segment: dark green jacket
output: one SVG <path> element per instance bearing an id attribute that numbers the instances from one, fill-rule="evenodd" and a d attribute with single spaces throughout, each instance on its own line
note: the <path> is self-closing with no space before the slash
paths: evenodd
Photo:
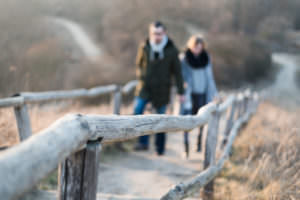
<path id="1" fill-rule="evenodd" d="M 179 94 L 184 94 L 183 84 L 183 80 L 181 72 L 181 65 L 178 56 L 178 51 L 170 38 L 164 49 L 164 59 L 156 59 L 151 62 L 149 58 L 151 49 L 150 44 L 148 40 L 141 44 L 138 50 L 136 61 L 137 68 L 136 72 L 139 83 L 136 90 L 136 96 L 149 100 L 153 105 L 154 107 L 158 108 L 165 105 L 169 104 L 170 92 L 171 84 L 174 76 L 177 89 Z"/>

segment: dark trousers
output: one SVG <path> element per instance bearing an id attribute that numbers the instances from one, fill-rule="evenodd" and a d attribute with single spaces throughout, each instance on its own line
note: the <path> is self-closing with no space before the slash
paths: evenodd
<path id="1" fill-rule="evenodd" d="M 197 114 L 199 110 L 202 106 L 206 105 L 206 94 L 198 94 L 192 93 L 192 109 L 191 111 L 185 110 L 183 114 L 187 115 L 188 114 L 193 114 L 193 115 Z M 202 148 L 202 143 L 203 127 L 200 127 L 199 130 L 199 132 L 197 140 L 197 151 L 200 152 Z M 189 151 L 189 145 L 188 132 L 185 132 L 184 134 L 184 138 L 185 150 L 188 157 Z"/>
<path id="2" fill-rule="evenodd" d="M 193 115 L 197 114 L 198 110 L 203 106 L 206 105 L 206 94 L 198 94 L 192 93 L 192 113 Z"/>
<path id="3" fill-rule="evenodd" d="M 157 133 L 155 136 L 155 142 L 156 150 L 158 154 L 163 154 L 165 150 L 166 137 L 166 133 Z M 137 97 L 135 101 L 134 114 L 136 115 L 143 114 L 146 106 L 149 102 L 148 100 L 143 99 L 139 97 Z M 144 146 L 147 147 L 149 146 L 149 135 L 145 135 L 147 136 L 143 136 L 139 137 L 139 143 Z M 158 108 L 156 108 L 156 112 L 159 114 L 164 114 L 166 111 L 167 106 L 166 105 Z"/>

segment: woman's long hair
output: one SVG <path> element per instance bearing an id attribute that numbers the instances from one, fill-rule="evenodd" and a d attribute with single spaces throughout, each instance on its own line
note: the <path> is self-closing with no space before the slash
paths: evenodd
<path id="1" fill-rule="evenodd" d="M 203 50 L 206 50 L 206 44 L 203 38 L 204 37 L 202 37 L 198 35 L 194 35 L 192 36 L 191 36 L 187 42 L 186 47 L 187 49 L 191 49 L 198 45 L 199 44 L 201 44 L 203 48 Z"/>

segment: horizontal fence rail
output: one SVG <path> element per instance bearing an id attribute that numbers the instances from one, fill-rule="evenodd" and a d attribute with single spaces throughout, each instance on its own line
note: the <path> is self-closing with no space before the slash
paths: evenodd
<path id="1" fill-rule="evenodd" d="M 46 101 L 51 101 L 67 99 L 73 99 L 89 97 L 94 97 L 98 96 L 112 93 L 118 89 L 118 85 L 117 85 L 111 84 L 113 85 L 101 86 L 96 87 L 89 89 L 81 89 L 56 91 L 40 92 L 22 92 L 17 94 L 12 97 L 0 99 L 0 108 L 7 107 L 11 107 L 20 106 L 26 103 L 36 103 Z M 133 80 L 125 84 L 122 88 L 122 94 L 126 94 L 130 92 L 135 88 L 137 84 L 137 80 Z"/>
<path id="2" fill-rule="evenodd" d="M 28 138 L 32 135 L 31 121 L 29 116 L 27 104 L 39 103 L 43 102 L 63 100 L 69 99 L 88 98 L 109 94 L 113 94 L 113 103 L 114 108 L 113 113 L 116 114 L 120 114 L 120 109 L 122 101 L 122 94 L 125 95 L 129 93 L 134 90 L 137 84 L 137 80 L 132 80 L 134 81 L 130 81 L 123 86 L 119 86 L 114 84 L 105 86 L 100 86 L 89 89 L 81 89 L 56 91 L 38 92 L 22 92 L 17 94 L 12 97 L 8 98 L 0 99 L 0 108 L 10 107 L 14 107 L 14 111 L 17 124 L 18 128 L 19 138 L 21 142 Z"/>
<path id="3" fill-rule="evenodd" d="M 102 95 L 109 94 L 113 92 L 117 89 L 117 85 L 109 85 L 107 86 L 102 86 L 89 89 L 80 89 L 65 91 L 59 91 L 39 92 L 25 92 L 18 94 L 23 97 L 24 97 L 24 102 L 27 103 L 37 103 L 45 101 L 50 101 L 68 99 L 72 99 L 90 97 L 94 97 Z"/>
<path id="4" fill-rule="evenodd" d="M 8 107 L 12 107 L 19 106 L 23 105 L 25 101 L 24 102 L 24 97 L 12 97 L 8 98 L 0 99 L 0 108 Z"/>
<path id="5" fill-rule="evenodd" d="M 36 185 L 39 181 L 45 177 L 61 163 L 59 168 L 60 174 L 59 192 L 60 199 L 67 199 L 68 195 L 73 196 L 77 194 L 84 197 L 87 196 L 85 200 L 95 199 L 97 184 L 97 176 L 92 176 L 97 174 L 97 164 L 99 160 L 99 148 L 100 141 L 104 143 L 109 142 L 115 142 L 129 139 L 144 135 L 154 134 L 158 132 L 174 132 L 190 130 L 203 125 L 208 124 L 208 136 L 207 136 L 205 157 L 206 169 L 199 175 L 187 183 L 177 185 L 161 198 L 164 200 L 177 199 L 182 199 L 189 196 L 201 187 L 210 183 L 213 179 L 220 171 L 229 155 L 230 149 L 240 127 L 247 122 L 250 117 L 254 113 L 258 103 L 258 95 L 245 92 L 238 95 L 231 95 L 222 102 L 213 102 L 200 109 L 197 115 L 189 116 L 155 115 L 121 116 L 115 115 L 68 115 L 58 120 L 48 128 L 33 136 L 16 146 L 5 151 L 0 154 L 0 190 L 1 198 L 6 199 L 16 199 Z M 218 132 L 218 119 L 223 113 L 227 112 L 230 107 L 232 112 L 233 105 L 237 105 L 236 112 L 231 113 L 227 124 L 228 134 L 225 134 L 226 138 L 225 148 L 222 156 L 217 163 L 215 160 L 216 142 Z M 126 88 L 125 92 L 131 91 L 127 88 L 134 88 L 134 82 L 130 82 L 122 89 Z M 120 87 L 117 92 L 124 92 Z M 79 183 L 74 185 L 75 179 Z M 231 128 L 228 124 L 232 123 Z"/>
<path id="6" fill-rule="evenodd" d="M 126 84 L 124 85 L 122 89 L 122 93 L 126 94 L 130 92 L 137 86 L 138 82 L 137 80 L 133 80 L 131 81 L 130 81 Z"/>

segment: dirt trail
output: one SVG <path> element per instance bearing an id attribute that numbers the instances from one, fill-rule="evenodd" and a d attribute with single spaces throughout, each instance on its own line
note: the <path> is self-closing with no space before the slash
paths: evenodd
<path id="1" fill-rule="evenodd" d="M 91 38 L 87 32 L 78 24 L 72 21 L 65 18 L 51 17 L 45 19 L 49 20 L 48 21 L 52 22 L 57 25 L 58 25 L 68 31 L 73 40 L 78 46 L 82 51 L 86 57 L 93 61 L 94 61 L 101 56 L 102 52 L 102 51 L 97 45 Z"/>
<path id="2" fill-rule="evenodd" d="M 100 164 L 99 188 L 98 190 L 102 199 L 158 199 L 174 184 L 192 177 L 199 173 L 202 168 L 202 154 L 196 153 L 193 149 L 191 157 L 188 161 L 182 157 L 183 149 L 183 134 L 169 134 L 168 137 L 167 151 L 165 156 L 160 157 L 155 154 L 154 149 L 152 149 L 148 152 L 131 152 L 115 157 L 104 163 Z M 191 142 L 195 147 L 196 135 L 192 134 Z"/>
<path id="3" fill-rule="evenodd" d="M 273 85 L 266 89 L 266 97 L 276 103 L 281 104 L 287 107 L 293 106 L 296 104 L 300 103 L 300 99 L 299 90 L 296 84 L 295 78 L 296 76 L 296 72 L 299 67 L 300 70 L 300 56 L 298 55 L 289 54 L 283 53 L 274 53 L 272 57 L 273 61 L 274 62 L 278 64 L 281 68 Z"/>

